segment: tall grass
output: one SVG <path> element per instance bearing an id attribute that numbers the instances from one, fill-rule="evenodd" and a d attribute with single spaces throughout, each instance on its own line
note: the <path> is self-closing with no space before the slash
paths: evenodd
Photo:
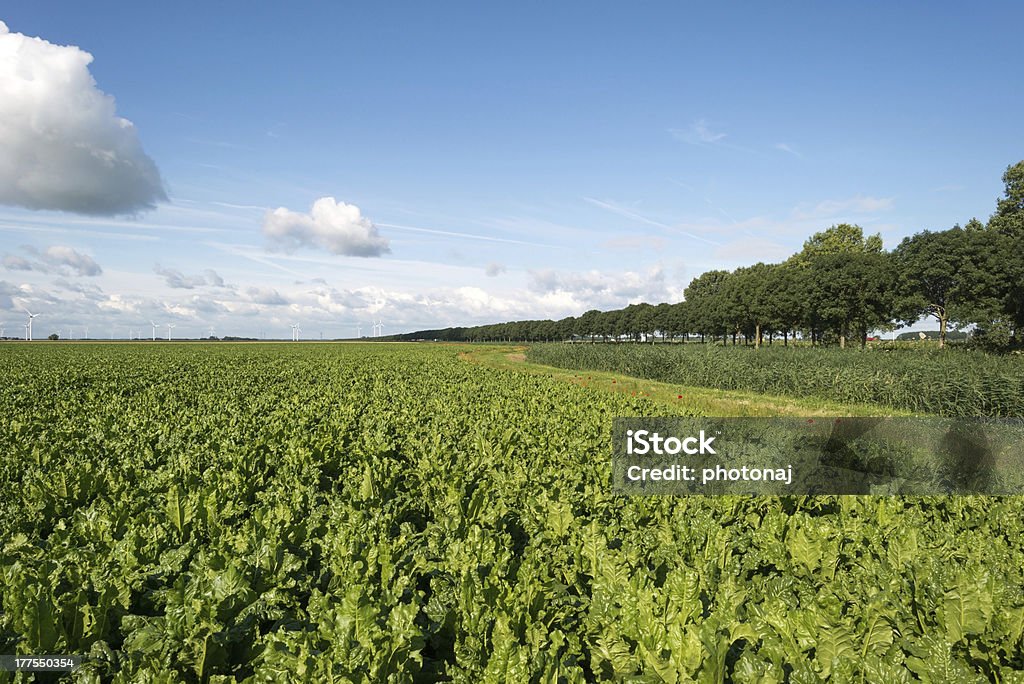
<path id="1" fill-rule="evenodd" d="M 1024 417 L 1024 359 L 998 356 L 972 350 L 904 350 L 770 347 L 761 349 L 699 345 L 546 344 L 530 346 L 528 360 L 567 369 L 612 371 L 643 378 L 694 386 L 792 396 L 812 396 L 840 402 L 873 403 L 883 407 L 950 416 Z"/>

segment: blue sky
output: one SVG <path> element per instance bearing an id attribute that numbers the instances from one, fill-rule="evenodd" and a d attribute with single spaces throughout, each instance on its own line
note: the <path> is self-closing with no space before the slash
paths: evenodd
<path id="1" fill-rule="evenodd" d="M 230 334 L 288 337 L 290 323 L 301 323 L 304 337 L 368 335 L 372 320 L 384 320 L 385 332 L 533 317 L 559 317 L 641 301 L 677 301 L 689 280 L 708 269 L 784 259 L 815 231 L 844 220 L 881 234 L 890 249 L 906 234 L 989 216 L 1001 192 L 1001 172 L 1024 156 L 1019 120 L 1024 98 L 1014 68 L 1023 9 L 1013 3 L 866 3 L 853 7 L 812 3 L 708 5 L 665 3 L 415 3 L 251 7 L 249 3 L 62 3 L 14 1 L 0 11 L 9 38 L 19 34 L 92 54 L 87 73 L 134 126 L 132 140 L 119 140 L 99 114 L 83 123 L 73 114 L 87 85 L 65 86 L 61 69 L 47 62 L 35 79 L 52 78 L 50 99 L 13 97 L 29 59 L 43 61 L 36 42 L 19 50 L 19 68 L 0 67 L 0 91 L 8 94 L 7 137 L 24 143 L 7 157 L 34 168 L 32 193 L 18 185 L 22 168 L 0 168 L 0 311 L 9 334 L 21 334 L 21 307 L 42 310 L 35 333 L 89 327 L 93 337 L 151 331 L 150 321 L 176 324 L 175 335 Z M 88 138 L 90 151 L 116 144 L 125 164 L 155 164 L 160 180 L 127 191 L 123 174 L 106 178 L 63 147 L 33 155 L 37 111 L 45 107 L 51 126 Z M 44 185 L 77 175 L 105 197 L 69 198 Z M 320 219 L 309 215 L 320 198 L 335 198 Z M 63 144 L 83 149 L 69 132 Z"/>

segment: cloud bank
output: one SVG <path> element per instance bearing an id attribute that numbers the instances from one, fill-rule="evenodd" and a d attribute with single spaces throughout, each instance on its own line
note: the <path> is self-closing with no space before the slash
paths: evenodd
<path id="1" fill-rule="evenodd" d="M 278 247 L 290 252 L 301 247 L 321 248 L 338 255 L 366 257 L 377 257 L 390 252 L 389 241 L 380 235 L 376 226 L 362 214 L 357 206 L 337 201 L 332 197 L 323 197 L 315 201 L 309 214 L 294 212 L 281 206 L 264 216 L 263 232 Z"/>
<path id="2" fill-rule="evenodd" d="M 133 214 L 167 199 L 159 172 L 153 160 L 144 153 L 133 123 L 116 115 L 114 98 L 99 90 L 88 69 L 93 56 L 75 46 L 62 46 L 8 31 L 6 24 L 0 21 L 0 203 L 34 209 L 57 210 L 93 215 Z"/>

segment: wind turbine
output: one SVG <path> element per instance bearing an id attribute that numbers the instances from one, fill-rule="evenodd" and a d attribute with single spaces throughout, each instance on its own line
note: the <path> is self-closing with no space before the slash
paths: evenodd
<path id="1" fill-rule="evenodd" d="M 376 322 L 373 327 L 374 329 L 374 337 L 378 337 L 382 336 L 382 330 L 383 326 L 382 323 L 382 319 Z"/>
<path id="2" fill-rule="evenodd" d="M 299 341 L 300 337 L 301 330 L 300 326 L 298 323 L 291 325 L 292 331 L 292 341 Z"/>
<path id="3" fill-rule="evenodd" d="M 152 341 L 155 341 L 155 333 L 158 326 L 155 322 L 151 320 L 152 332 Z"/>
<path id="4" fill-rule="evenodd" d="M 168 338 L 167 336 L 168 341 L 171 341 L 171 330 L 175 327 L 177 327 L 173 324 L 168 323 L 170 324 L 167 324 L 168 332 Z"/>
<path id="5" fill-rule="evenodd" d="M 89 339 L 88 328 L 88 326 L 84 326 L 84 337 L 81 339 Z M 2 333 L 0 333 L 0 336 L 2 336 Z"/>
<path id="6" fill-rule="evenodd" d="M 4 336 L 4 323 L 2 322 L 0 322 L 0 338 L 3 338 Z"/>
<path id="7" fill-rule="evenodd" d="M 361 326 L 359 325 L 356 326 L 357 330 L 357 339 L 361 338 Z"/>
<path id="8" fill-rule="evenodd" d="M 28 315 L 27 332 L 26 337 L 27 341 L 32 341 L 32 322 L 34 318 L 41 314 L 33 314 L 27 309 L 23 309 Z"/>

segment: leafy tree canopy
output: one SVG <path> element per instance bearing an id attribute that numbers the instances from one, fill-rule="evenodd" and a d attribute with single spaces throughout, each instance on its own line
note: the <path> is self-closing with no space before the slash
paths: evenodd
<path id="1" fill-rule="evenodd" d="M 824 231 L 816 233 L 805 242 L 802 251 L 792 257 L 797 263 L 805 264 L 816 257 L 824 255 L 860 253 L 881 253 L 883 249 L 883 243 L 880 234 L 876 234 L 865 237 L 862 229 L 859 225 L 842 223 L 831 227 Z"/>
<path id="2" fill-rule="evenodd" d="M 1024 160 L 1008 167 L 1002 178 L 1005 188 L 1004 197 L 998 200 L 996 211 L 989 220 L 989 228 L 1004 234 L 1016 237 L 1024 237 Z"/>

